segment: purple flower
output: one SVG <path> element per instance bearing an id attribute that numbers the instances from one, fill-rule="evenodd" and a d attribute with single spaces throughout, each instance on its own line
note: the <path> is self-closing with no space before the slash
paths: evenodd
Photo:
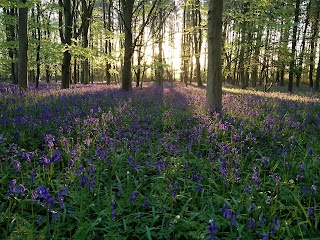
<path id="1" fill-rule="evenodd" d="M 309 217 L 313 215 L 314 213 L 314 207 L 310 207 L 308 210 L 308 215 L 307 213 L 308 217 Z"/>
<path id="2" fill-rule="evenodd" d="M 275 185 L 278 185 L 280 183 L 281 179 L 280 175 L 278 174 L 280 173 L 274 173 L 272 176 L 273 181 L 277 184 Z"/>
<path id="3" fill-rule="evenodd" d="M 49 159 L 45 156 L 44 156 L 40 158 L 39 161 L 39 162 L 45 166 L 46 167 L 48 167 L 50 164 L 51 163 Z"/>
<path id="4" fill-rule="evenodd" d="M 40 216 L 36 221 L 38 224 L 42 221 L 43 217 L 44 216 Z"/>
<path id="5" fill-rule="evenodd" d="M 255 222 L 254 218 L 249 218 L 248 223 L 248 227 L 251 232 L 251 229 L 255 228 Z"/>
<path id="6" fill-rule="evenodd" d="M 215 239 L 216 226 L 213 219 L 210 219 L 209 221 L 210 225 L 208 229 L 209 234 L 210 232 L 210 238 L 208 239 L 212 240 Z"/>
<path id="7" fill-rule="evenodd" d="M 134 159 L 132 156 L 129 156 L 127 162 L 129 163 L 127 164 L 132 164 Z"/>
<path id="8" fill-rule="evenodd" d="M 25 188 L 24 186 L 20 184 L 17 188 L 16 186 L 16 191 L 15 189 L 16 193 L 17 193 L 21 196 L 20 197 L 24 196 Z"/>
<path id="9" fill-rule="evenodd" d="M 201 191 L 202 193 L 202 188 L 199 184 L 198 186 L 197 184 L 196 191 L 200 193 Z"/>
<path id="10" fill-rule="evenodd" d="M 261 240 L 268 240 L 269 238 L 268 234 L 260 233 L 258 234 L 262 237 Z"/>
<path id="11" fill-rule="evenodd" d="M 228 210 L 227 206 L 225 202 L 222 208 L 220 208 L 220 211 L 223 212 L 223 215 L 225 219 L 231 218 L 232 211 L 229 209 Z"/>
<path id="12" fill-rule="evenodd" d="M 147 200 L 143 202 L 142 206 L 145 207 L 149 206 L 150 205 L 150 201 L 148 198 Z"/>
<path id="13" fill-rule="evenodd" d="M 261 162 L 266 166 L 268 166 L 270 161 L 268 157 L 262 157 Z"/>
<path id="14" fill-rule="evenodd" d="M 68 168 L 70 169 L 71 168 L 74 166 L 74 161 L 71 159 L 69 162 Z"/>
<path id="15" fill-rule="evenodd" d="M 61 158 L 61 154 L 59 150 L 57 148 L 54 153 L 52 155 L 49 161 L 51 162 L 49 163 L 54 163 L 55 161 L 59 161 Z"/>
<path id="16" fill-rule="evenodd" d="M 317 187 L 314 183 L 311 187 L 311 190 L 312 194 L 315 194 L 317 189 Z"/>
<path id="17" fill-rule="evenodd" d="M 276 216 L 274 216 L 273 221 L 274 226 L 277 228 L 281 227 L 280 226 L 279 222 Z"/>
<path id="18" fill-rule="evenodd" d="M 12 164 L 13 162 L 13 166 L 17 172 L 18 171 L 20 170 L 20 162 L 16 160 L 13 160 Z"/>
<path id="19" fill-rule="evenodd" d="M 266 220 L 263 216 L 263 212 L 261 212 L 259 216 L 259 220 L 258 225 L 260 228 L 266 221 Z"/>
<path id="20" fill-rule="evenodd" d="M 88 185 L 88 190 L 91 191 L 95 188 L 95 184 L 94 184 L 93 180 L 89 180 Z"/>
<path id="21" fill-rule="evenodd" d="M 52 212 L 52 222 L 53 222 L 59 219 L 60 215 L 60 214 L 59 210 L 58 212 Z"/>
<path id="22" fill-rule="evenodd" d="M 130 202 L 133 203 L 134 202 L 136 198 L 139 193 L 140 192 L 134 191 L 131 196 L 130 198 Z"/>
<path id="23" fill-rule="evenodd" d="M 88 182 L 88 179 L 86 175 L 82 175 L 81 180 L 80 178 L 79 188 L 82 188 L 84 184 Z"/>
<path id="24" fill-rule="evenodd" d="M 299 166 L 299 170 L 302 171 L 305 169 L 306 165 L 307 164 L 303 163 Z"/>
<path id="25" fill-rule="evenodd" d="M 302 187 L 302 191 L 301 189 L 302 193 L 303 194 L 310 192 L 308 191 L 310 190 L 306 187 Z"/>
<path id="26" fill-rule="evenodd" d="M 54 145 L 55 139 L 51 134 L 46 134 L 44 138 L 44 140 L 47 145 L 50 149 L 52 149 Z"/>
<path id="27" fill-rule="evenodd" d="M 173 150 L 174 157 L 175 155 L 176 157 L 176 155 L 179 151 L 179 150 L 178 146 L 174 146 L 172 150 Z"/>

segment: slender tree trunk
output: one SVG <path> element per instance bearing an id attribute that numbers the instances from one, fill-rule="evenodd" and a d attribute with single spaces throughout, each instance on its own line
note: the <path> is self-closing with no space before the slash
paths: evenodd
<path id="1" fill-rule="evenodd" d="M 296 53 L 297 35 L 297 30 L 299 22 L 299 18 L 300 10 L 299 11 L 300 5 L 300 0 L 296 0 L 295 13 L 294 24 L 292 38 L 291 61 L 290 59 L 289 81 L 288 86 L 288 91 L 291 92 L 293 91 L 293 81 L 295 70 Z"/>
<path id="2" fill-rule="evenodd" d="M 318 92 L 319 92 L 320 78 L 320 53 L 318 57 L 318 61 L 317 72 L 316 77 L 314 85 L 314 90 Z"/>
<path id="3" fill-rule="evenodd" d="M 109 0 L 107 5 L 105 0 L 104 2 L 103 0 L 103 14 L 104 28 L 108 31 L 106 31 L 108 35 L 111 34 L 112 22 L 112 13 L 111 8 L 112 4 L 112 0 Z M 106 82 L 108 86 L 111 82 L 111 72 L 110 74 L 111 66 L 110 61 L 107 60 L 106 65 L 106 71 L 105 69 L 106 77 Z M 110 40 L 109 38 L 111 37 L 109 37 L 105 39 L 105 53 L 110 56 L 111 55 L 112 45 Z"/>
<path id="4" fill-rule="evenodd" d="M 122 0 L 123 14 L 124 26 L 125 40 L 124 49 L 125 47 L 123 63 L 122 76 L 122 89 L 128 91 L 132 89 L 132 70 L 131 61 L 133 54 L 133 48 L 132 25 L 133 7 L 134 1 L 128 1 Z"/>
<path id="5" fill-rule="evenodd" d="M 27 89 L 28 85 L 28 76 L 27 72 L 28 66 L 28 58 L 27 54 L 28 48 L 28 34 L 27 29 L 28 13 L 28 9 L 26 5 L 24 5 L 24 6 L 19 8 L 19 27 L 18 31 L 19 41 L 19 64 L 18 81 L 18 85 L 20 90 L 25 89 Z M 27 4 L 27 0 L 23 0 L 21 1 L 23 4 Z"/>
<path id="6" fill-rule="evenodd" d="M 41 8 L 40 3 L 37 3 L 37 14 L 36 18 L 37 26 L 36 31 L 37 29 L 37 36 L 36 59 L 36 66 L 37 64 L 35 80 L 36 80 L 36 87 L 37 89 L 39 85 L 40 75 L 40 66 L 41 68 L 40 59 L 41 39 L 41 35 L 40 22 Z"/>
<path id="7" fill-rule="evenodd" d="M 300 86 L 300 82 L 303 68 L 303 62 L 305 50 L 305 46 L 306 40 L 307 29 L 309 25 L 309 16 L 310 14 L 311 0 L 308 4 L 307 9 L 307 13 L 304 25 L 303 37 L 301 45 L 301 49 L 298 61 L 298 65 L 296 73 L 296 86 L 298 87 Z"/>
<path id="8" fill-rule="evenodd" d="M 200 4 L 200 0 L 194 0 L 193 12 L 193 25 L 194 29 L 193 33 L 194 41 L 194 51 L 196 63 L 196 81 L 198 86 L 202 86 L 201 72 L 200 59 L 202 43 L 202 35 L 201 22 Z"/>
<path id="9" fill-rule="evenodd" d="M 319 24 L 320 6 L 317 4 L 318 7 L 316 13 L 313 24 L 312 25 L 312 36 L 310 44 L 310 54 L 309 63 L 310 61 L 309 68 L 309 87 L 312 88 L 314 87 L 314 80 L 313 82 L 314 74 L 315 57 L 316 53 L 315 48 L 317 41 L 318 32 L 319 28 Z M 319 73 L 319 68 L 318 71 Z"/>
<path id="10" fill-rule="evenodd" d="M 206 108 L 210 113 L 217 112 L 221 112 L 222 108 L 222 61 L 221 57 L 222 51 L 222 22 L 223 4 L 223 0 L 209 0 L 208 26 L 208 75 L 206 95 Z"/>
<path id="11" fill-rule="evenodd" d="M 18 84 L 18 81 L 16 69 L 16 65 L 15 59 L 17 54 L 17 50 L 16 47 L 13 46 L 13 43 L 16 39 L 16 31 L 15 24 L 12 23 L 13 19 L 14 19 L 17 17 L 17 13 L 16 8 L 12 7 L 8 8 L 10 9 L 5 9 L 3 10 L 10 19 L 10 22 L 6 24 L 6 28 L 7 42 L 10 43 L 10 47 L 8 49 L 8 55 L 10 59 L 11 64 L 10 68 L 11 74 L 11 82 L 14 84 Z"/>

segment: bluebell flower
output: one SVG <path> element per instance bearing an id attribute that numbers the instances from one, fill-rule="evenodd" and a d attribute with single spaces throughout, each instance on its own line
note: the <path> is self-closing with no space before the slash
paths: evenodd
<path id="1" fill-rule="evenodd" d="M 259 216 L 258 226 L 261 227 L 267 220 L 262 216 L 264 215 L 262 211 Z"/>
<path id="2" fill-rule="evenodd" d="M 20 169 L 20 162 L 16 160 L 13 160 L 13 163 L 12 161 L 14 169 L 17 171 L 21 170 Z"/>
<path id="3" fill-rule="evenodd" d="M 210 226 L 209 226 L 208 231 L 210 234 L 209 240 L 210 238 L 210 240 L 214 240 L 215 238 L 216 226 L 213 219 L 210 219 L 209 222 Z"/>
<path id="4" fill-rule="evenodd" d="M 196 190 L 198 192 L 202 192 L 202 187 L 199 185 L 197 185 Z"/>
<path id="5" fill-rule="evenodd" d="M 302 171 L 305 169 L 306 165 L 307 164 L 303 163 L 299 166 L 299 170 Z"/>
<path id="6" fill-rule="evenodd" d="M 20 197 L 24 196 L 25 188 L 24 186 L 20 184 L 21 185 L 17 186 L 15 192 L 16 190 L 16 194 L 17 192 L 20 196 Z"/>
<path id="7" fill-rule="evenodd" d="M 254 227 L 255 229 L 255 219 L 253 218 L 249 218 L 248 223 L 248 229 L 251 231 Z"/>
<path id="8" fill-rule="evenodd" d="M 308 215 L 307 213 L 308 217 L 309 217 L 313 215 L 314 213 L 314 207 L 310 207 L 308 210 Z"/>
<path id="9" fill-rule="evenodd" d="M 135 191 L 131 194 L 130 201 L 132 204 L 134 202 L 136 198 L 139 193 L 138 191 Z"/>
<path id="10" fill-rule="evenodd" d="M 150 205 L 150 201 L 148 198 L 147 200 L 143 202 L 142 206 L 145 207 L 149 206 Z"/>
<path id="11" fill-rule="evenodd" d="M 280 226 L 280 224 L 276 216 L 274 216 L 273 221 L 274 226 L 277 228 L 281 227 Z"/>
<path id="12" fill-rule="evenodd" d="M 268 240 L 269 238 L 268 234 L 263 233 L 259 233 L 259 236 L 262 237 L 260 240 Z"/>

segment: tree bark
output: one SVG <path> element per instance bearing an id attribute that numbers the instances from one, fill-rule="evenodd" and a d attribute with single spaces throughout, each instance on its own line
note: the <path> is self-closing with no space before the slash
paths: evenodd
<path id="1" fill-rule="evenodd" d="M 27 28 L 28 14 L 28 10 L 27 6 L 25 6 L 19 8 L 19 27 L 18 31 L 19 41 L 19 64 L 18 81 L 18 85 L 20 90 L 24 90 L 27 89 L 28 85 L 28 77 L 27 73 L 28 65 L 28 58 L 27 54 L 28 48 L 28 35 Z M 28 0 L 23 0 L 21 2 L 26 5 L 27 1 Z"/>
<path id="2" fill-rule="evenodd" d="M 206 94 L 206 108 L 208 112 L 212 113 L 217 112 L 221 112 L 222 108 L 222 61 L 221 57 L 222 51 L 222 22 L 223 4 L 223 0 L 210 0 L 209 4 L 208 23 L 208 74 Z"/>
<path id="3" fill-rule="evenodd" d="M 289 76 L 288 91 L 291 92 L 293 91 L 293 80 L 295 72 L 296 62 L 295 64 L 296 58 L 296 53 L 297 35 L 297 30 L 299 22 L 299 18 L 300 10 L 299 11 L 300 5 L 300 0 L 296 0 L 295 12 L 294 25 L 293 27 L 292 42 L 291 56 L 290 65 Z"/>
<path id="4" fill-rule="evenodd" d="M 133 10 L 134 0 L 130 1 L 122 0 L 124 28 L 125 38 L 124 49 L 125 47 L 123 63 L 122 76 L 122 89 L 128 91 L 132 89 L 132 84 L 131 59 L 133 55 L 133 44 L 132 39 L 133 41 L 132 32 L 132 22 Z"/>
<path id="5" fill-rule="evenodd" d="M 70 87 L 71 75 L 71 68 L 70 70 L 71 64 L 71 54 L 69 48 L 71 46 L 72 30 L 72 22 L 71 5 L 71 1 L 69 0 L 63 0 L 63 4 L 62 5 L 62 0 L 59 0 L 60 6 L 63 6 L 64 10 L 64 23 L 65 27 L 64 28 L 64 37 L 61 36 L 62 40 L 62 41 L 65 45 L 65 48 L 63 56 L 62 73 L 62 89 L 67 89 Z"/>
<path id="6" fill-rule="evenodd" d="M 310 54 L 309 63 L 310 61 L 309 68 L 309 87 L 313 88 L 314 86 L 314 80 L 313 82 L 314 74 L 315 57 L 316 53 L 315 48 L 317 40 L 318 32 L 319 28 L 319 24 L 320 6 L 318 5 L 316 6 L 318 7 L 316 13 L 316 14 L 314 18 L 314 21 L 312 25 L 312 36 L 310 44 Z M 318 71 L 317 74 L 318 76 Z M 319 72 L 319 69 L 318 70 Z"/>

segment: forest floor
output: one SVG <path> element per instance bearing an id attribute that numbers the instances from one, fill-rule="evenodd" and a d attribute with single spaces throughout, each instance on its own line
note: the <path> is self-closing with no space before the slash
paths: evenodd
<path id="1" fill-rule="evenodd" d="M 209 239 L 289 239 L 318 238 L 320 230 L 320 126 L 320 103 L 318 94 L 303 95 L 304 87 L 292 94 L 282 93 L 282 89 L 272 88 L 267 92 L 252 90 L 243 90 L 225 85 L 223 89 L 223 114 L 207 115 L 204 110 L 205 89 L 193 86 L 185 87 L 178 83 L 165 83 L 163 87 L 145 84 L 143 88 L 134 88 L 129 92 L 122 91 L 118 85 L 107 86 L 102 84 L 74 85 L 69 90 L 61 90 L 57 84 L 41 85 L 41 89 L 20 93 L 16 87 L 9 84 L 0 84 L 0 239 Z"/>

